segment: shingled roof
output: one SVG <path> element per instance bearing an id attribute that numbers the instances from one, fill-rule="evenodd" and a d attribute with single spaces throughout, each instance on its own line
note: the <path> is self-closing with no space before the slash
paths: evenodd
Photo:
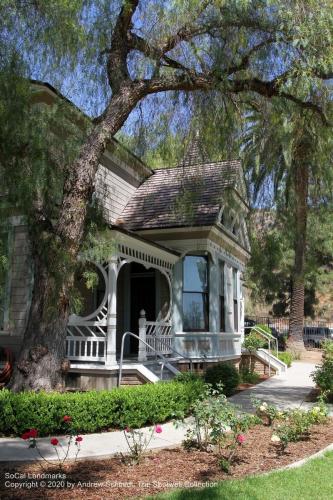
<path id="1" fill-rule="evenodd" d="M 127 229 L 133 230 L 192 226 L 213 225 L 217 220 L 223 197 L 223 191 L 228 187 L 234 187 L 241 174 L 241 166 L 240 161 L 223 161 L 212 163 L 187 164 L 197 160 L 195 154 L 188 156 L 189 150 L 182 166 L 156 170 L 137 190 L 126 206 L 118 223 Z"/>

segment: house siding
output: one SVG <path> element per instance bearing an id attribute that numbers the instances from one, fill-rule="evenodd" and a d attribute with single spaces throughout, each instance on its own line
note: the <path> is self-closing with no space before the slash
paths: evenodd
<path id="1" fill-rule="evenodd" d="M 26 324 L 30 302 L 31 284 L 31 265 L 28 234 L 27 227 L 23 226 L 14 226 L 12 254 L 10 265 L 10 295 L 8 321 L 8 330 L 10 335 L 17 336 L 23 335 Z"/>
<path id="2" fill-rule="evenodd" d="M 100 165 L 96 174 L 95 185 L 95 191 L 96 197 L 102 208 L 105 219 L 109 224 L 115 224 L 120 217 L 123 210 L 126 205 L 135 192 L 137 188 L 135 181 L 133 179 L 132 183 L 128 180 L 121 177 L 107 167 Z"/>

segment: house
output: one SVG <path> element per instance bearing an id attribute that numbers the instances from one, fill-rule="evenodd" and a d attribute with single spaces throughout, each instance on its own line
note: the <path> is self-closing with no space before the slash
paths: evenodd
<path id="1" fill-rule="evenodd" d="M 241 164 L 239 160 L 210 162 L 200 143 L 200 138 L 196 134 L 189 142 L 185 157 L 178 167 L 153 170 L 114 140 L 103 156 L 95 180 L 95 197 L 102 209 L 110 240 L 110 256 L 106 262 L 89 264 L 99 275 L 98 286 L 89 291 L 78 276 L 77 284 L 85 301 L 80 316 L 71 314 L 67 330 L 66 351 L 71 364 L 67 379 L 69 387 L 90 388 L 107 388 L 114 385 L 118 374 L 123 334 L 129 331 L 139 336 L 126 335 L 123 344 L 124 376 L 141 382 L 157 380 L 160 372 L 156 376 L 156 359 L 163 359 L 157 370 L 187 369 L 190 363 L 199 365 L 227 360 L 236 363 L 240 360 L 244 318 L 243 277 L 250 250 L 245 220 L 248 208 Z M 27 229 L 23 216 L 13 214 L 8 220 L 8 227 L 5 238 L 10 264 L 6 279 L 0 327 L 0 345 L 18 350 L 27 320 L 33 279 L 29 258 L 29 245 Z M 34 82 L 35 98 L 39 104 L 50 106 L 59 98 L 59 93 L 48 84 Z"/>

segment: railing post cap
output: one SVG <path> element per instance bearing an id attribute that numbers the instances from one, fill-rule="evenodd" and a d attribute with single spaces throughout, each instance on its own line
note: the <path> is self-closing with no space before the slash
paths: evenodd
<path id="1" fill-rule="evenodd" d="M 146 313 L 144 309 L 141 309 L 140 313 L 140 317 L 142 317 L 142 318 L 146 316 Z"/>

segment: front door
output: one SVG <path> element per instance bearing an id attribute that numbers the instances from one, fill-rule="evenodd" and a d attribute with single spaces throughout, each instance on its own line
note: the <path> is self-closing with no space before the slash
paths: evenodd
<path id="1" fill-rule="evenodd" d="M 130 305 L 131 331 L 138 335 L 138 323 L 140 316 L 140 311 L 143 309 L 146 313 L 146 317 L 147 321 L 156 321 L 156 303 L 155 292 L 156 288 L 155 277 L 155 271 L 150 269 L 148 270 L 140 264 L 132 263 L 130 277 L 131 281 L 130 292 Z M 130 354 L 137 355 L 138 351 L 138 340 L 132 337 L 131 336 L 130 349 Z"/>

